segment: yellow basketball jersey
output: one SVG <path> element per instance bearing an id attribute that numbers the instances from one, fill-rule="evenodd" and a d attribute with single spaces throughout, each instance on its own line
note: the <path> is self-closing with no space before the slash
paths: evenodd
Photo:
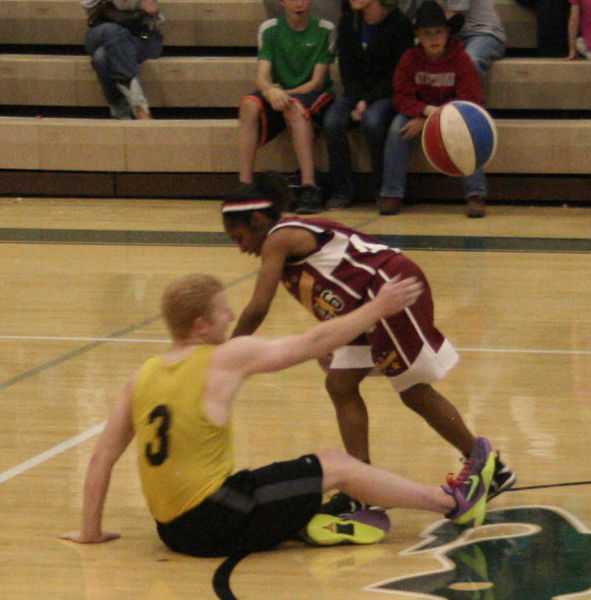
<path id="1" fill-rule="evenodd" d="M 158 356 L 147 360 L 141 368 L 133 392 L 132 412 L 136 438 L 139 469 L 143 490 L 154 518 L 163 523 L 169 522 L 195 506 L 220 488 L 225 478 L 231 474 L 233 467 L 233 450 L 230 426 L 221 428 L 213 424 L 203 412 L 203 395 L 205 376 L 215 346 L 199 346 L 190 356 L 172 365 L 166 363 Z"/>

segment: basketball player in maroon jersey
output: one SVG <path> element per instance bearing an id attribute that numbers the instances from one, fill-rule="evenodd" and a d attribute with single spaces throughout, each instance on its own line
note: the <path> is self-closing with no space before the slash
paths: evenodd
<path id="1" fill-rule="evenodd" d="M 383 283 L 395 276 L 418 278 L 423 284 L 424 292 L 413 306 L 392 317 L 380 321 L 374 329 L 334 352 L 327 370 L 326 387 L 335 407 L 340 431 L 347 453 L 369 463 L 368 413 L 359 388 L 361 381 L 375 368 L 387 378 L 406 406 L 424 418 L 434 430 L 467 457 L 474 445 L 475 439 L 456 408 L 430 385 L 445 375 L 457 362 L 458 356 L 452 345 L 434 325 L 433 301 L 428 281 L 419 267 L 397 249 L 390 248 L 372 237 L 337 223 L 322 219 L 282 218 L 282 211 L 293 203 L 288 185 L 278 173 L 262 173 L 252 186 L 242 186 L 227 197 L 222 208 L 223 221 L 227 233 L 245 253 L 261 256 L 261 267 L 251 299 L 240 316 L 232 336 L 252 334 L 263 321 L 280 282 L 306 308 L 319 320 L 325 320 L 351 311 L 376 295 Z M 510 488 L 516 481 L 516 475 L 498 459 L 489 491 L 489 499 Z M 323 507 L 332 514 L 343 514 L 364 508 L 355 500 L 339 492 Z"/>

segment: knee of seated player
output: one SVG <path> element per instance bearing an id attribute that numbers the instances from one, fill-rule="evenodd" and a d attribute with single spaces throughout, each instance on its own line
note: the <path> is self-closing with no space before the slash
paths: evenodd
<path id="1" fill-rule="evenodd" d="M 323 489 L 324 491 L 339 487 L 347 478 L 352 472 L 359 461 L 342 451 L 333 449 L 324 449 L 315 453 L 322 467 L 323 477 Z"/>

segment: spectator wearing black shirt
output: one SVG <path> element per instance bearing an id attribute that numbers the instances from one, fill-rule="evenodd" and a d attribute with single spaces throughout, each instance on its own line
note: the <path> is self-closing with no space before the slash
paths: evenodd
<path id="1" fill-rule="evenodd" d="M 328 210 L 350 206 L 354 201 L 355 195 L 347 134 L 352 126 L 360 125 L 369 145 L 375 192 L 379 190 L 383 159 L 383 147 L 386 133 L 394 114 L 392 104 L 392 85 L 394 69 L 402 53 L 415 42 L 411 22 L 390 0 L 350 0 L 350 10 L 345 11 L 339 22 L 337 32 L 337 53 L 341 79 L 344 89 L 344 95 L 333 103 L 325 116 L 323 124 L 328 146 L 332 184 L 332 193 L 327 205 Z"/>

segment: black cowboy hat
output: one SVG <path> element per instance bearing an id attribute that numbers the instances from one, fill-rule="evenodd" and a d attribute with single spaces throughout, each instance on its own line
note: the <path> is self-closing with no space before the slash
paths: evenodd
<path id="1" fill-rule="evenodd" d="M 461 28 L 464 21 L 464 16 L 458 13 L 449 19 L 446 18 L 443 8 L 434 0 L 426 0 L 418 7 L 413 20 L 413 29 L 431 27 L 449 27 L 453 33 L 457 33 Z"/>

